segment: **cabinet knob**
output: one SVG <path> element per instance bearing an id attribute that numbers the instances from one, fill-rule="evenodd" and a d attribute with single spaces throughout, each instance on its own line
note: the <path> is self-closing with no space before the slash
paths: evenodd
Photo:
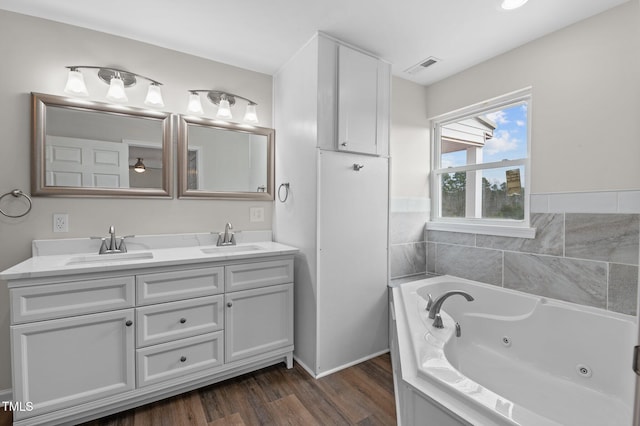
<path id="1" fill-rule="evenodd" d="M 343 143 L 342 141 L 341 146 L 346 147 L 347 145 L 347 141 L 344 142 Z"/>
<path id="2" fill-rule="evenodd" d="M 133 321 L 129 320 L 128 319 L 125 323 L 126 326 L 128 327 L 132 325 L 133 323 Z"/>
<path id="3" fill-rule="evenodd" d="M 185 356 L 181 356 L 180 361 L 182 362 L 186 362 L 187 358 Z"/>
<path id="4" fill-rule="evenodd" d="M 227 307 L 232 307 L 233 303 L 232 305 L 232 302 L 228 302 L 227 305 Z"/>
<path id="5" fill-rule="evenodd" d="M 186 323 L 187 319 L 186 321 L 186 318 L 180 318 L 179 322 L 182 324 Z"/>

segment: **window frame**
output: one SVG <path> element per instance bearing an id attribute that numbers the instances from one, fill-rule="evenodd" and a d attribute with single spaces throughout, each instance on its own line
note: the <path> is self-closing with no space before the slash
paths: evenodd
<path id="1" fill-rule="evenodd" d="M 427 229 L 526 238 L 535 238 L 535 228 L 530 227 L 531 168 L 532 124 L 532 95 L 531 86 L 523 89 L 503 95 L 435 117 L 431 119 L 432 150 L 430 179 L 431 183 L 431 221 L 427 223 Z M 441 167 L 441 153 L 442 149 L 441 130 L 443 126 L 469 118 L 515 106 L 519 104 L 527 104 L 527 142 L 526 157 L 513 160 L 506 160 L 444 168 Z M 524 197 L 524 218 L 520 220 L 512 219 L 442 217 L 441 193 L 442 189 L 441 178 L 446 173 L 464 172 L 502 168 L 507 167 L 524 167 L 525 192 Z"/>

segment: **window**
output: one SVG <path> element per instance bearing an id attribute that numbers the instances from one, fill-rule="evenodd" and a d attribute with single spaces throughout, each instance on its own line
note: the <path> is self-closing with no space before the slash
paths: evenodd
<path id="1" fill-rule="evenodd" d="M 530 173 L 529 154 L 531 145 L 530 132 L 531 97 L 529 88 L 435 118 L 433 124 L 432 222 L 428 223 L 429 228 L 455 231 L 527 237 L 532 238 L 535 230 L 529 229 L 529 191 Z"/>

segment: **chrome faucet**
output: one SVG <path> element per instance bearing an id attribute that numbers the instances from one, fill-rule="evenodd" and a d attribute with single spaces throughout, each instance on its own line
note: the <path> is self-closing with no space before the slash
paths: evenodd
<path id="1" fill-rule="evenodd" d="M 233 228 L 232 224 L 229 222 L 225 225 L 225 229 L 224 233 L 218 233 L 217 247 L 218 246 L 236 245 L 235 234 L 231 231 Z"/>
<path id="2" fill-rule="evenodd" d="M 110 226 L 109 231 L 110 236 L 109 239 L 109 243 L 107 244 L 106 238 L 101 238 L 102 242 L 101 246 L 99 250 L 99 254 L 103 254 L 126 253 L 127 249 L 125 243 L 125 238 L 133 237 L 133 235 L 124 236 L 120 237 L 119 243 L 116 241 L 118 237 L 116 237 L 115 230 L 114 226 Z"/>
<path id="3" fill-rule="evenodd" d="M 442 305 L 447 298 L 454 295 L 460 295 L 464 297 L 468 301 L 472 301 L 475 299 L 470 295 L 463 291 L 449 291 L 436 298 L 434 302 L 431 298 L 430 294 L 427 301 L 427 306 L 426 310 L 430 312 L 428 316 L 430 319 L 434 319 L 433 327 L 438 328 L 443 328 L 443 324 L 440 312 Z"/>

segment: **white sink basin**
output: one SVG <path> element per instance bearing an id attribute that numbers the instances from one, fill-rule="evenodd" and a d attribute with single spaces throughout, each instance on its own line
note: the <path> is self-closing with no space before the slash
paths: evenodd
<path id="1" fill-rule="evenodd" d="M 93 255 L 85 255 L 72 257 L 69 261 L 66 262 L 66 265 L 72 265 L 94 263 L 102 263 L 126 261 L 146 259 L 153 259 L 153 252 L 132 252 L 130 253 L 99 254 Z"/>
<path id="2" fill-rule="evenodd" d="M 201 249 L 202 253 L 207 254 L 217 254 L 221 255 L 231 253 L 246 252 L 250 252 L 254 251 L 263 250 L 262 247 L 255 245 L 237 245 L 235 246 L 220 246 L 205 248 Z"/>

